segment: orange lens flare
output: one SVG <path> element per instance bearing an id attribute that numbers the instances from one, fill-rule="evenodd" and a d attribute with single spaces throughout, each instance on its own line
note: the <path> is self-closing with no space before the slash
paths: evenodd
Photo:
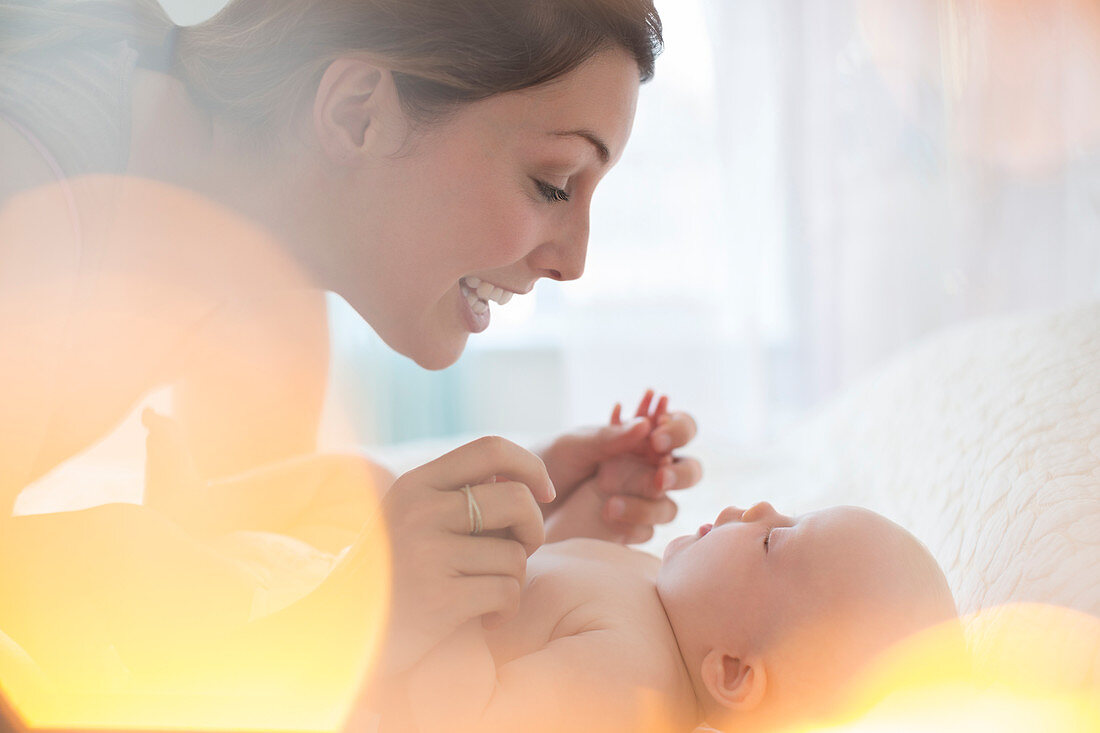
<path id="1" fill-rule="evenodd" d="M 70 199 L 55 185 L 17 195 L 0 214 L 0 453 L 0 689 L 27 724 L 59 729 L 338 730 L 375 660 L 389 605 L 389 544 L 379 513 L 380 476 L 359 456 L 318 454 L 314 443 L 328 373 L 324 294 L 275 239 L 251 223 L 195 194 L 157 182 L 115 177 L 91 177 L 70 181 L 80 215 L 80 234 L 71 226 Z M 145 394 L 171 386 L 171 409 L 146 412 L 130 453 L 119 457 L 120 468 L 139 478 L 132 503 L 96 504 L 95 474 L 80 455 L 139 407 Z M 17 495 L 52 472 L 60 501 L 91 508 L 11 516 Z"/>
<path id="2" fill-rule="evenodd" d="M 943 733 L 984 730 L 1012 733 L 1042 730 L 1060 733 L 1073 733 L 1100 730 L 1100 620 L 1087 614 L 1042 604 L 1010 604 L 965 617 L 966 647 L 955 624 L 940 626 L 907 640 L 887 652 L 866 672 L 838 725 L 812 730 L 851 733 L 870 731 L 939 731 Z"/>

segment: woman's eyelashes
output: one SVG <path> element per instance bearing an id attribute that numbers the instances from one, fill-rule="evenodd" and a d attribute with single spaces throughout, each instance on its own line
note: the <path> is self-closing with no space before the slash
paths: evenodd
<path id="1" fill-rule="evenodd" d="M 550 203 L 555 203 L 568 202 L 570 198 L 569 193 L 563 189 L 557 187 L 538 179 L 533 179 L 539 191 L 540 195 Z"/>

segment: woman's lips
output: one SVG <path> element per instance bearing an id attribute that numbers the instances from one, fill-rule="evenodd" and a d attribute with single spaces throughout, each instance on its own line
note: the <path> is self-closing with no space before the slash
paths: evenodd
<path id="1" fill-rule="evenodd" d="M 701 538 L 711 531 L 713 527 L 713 523 L 705 523 L 699 527 L 698 533 L 698 537 Z"/>

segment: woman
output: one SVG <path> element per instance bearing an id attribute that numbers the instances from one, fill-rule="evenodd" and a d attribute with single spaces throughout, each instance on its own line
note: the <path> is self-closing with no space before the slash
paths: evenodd
<path id="1" fill-rule="evenodd" d="M 176 386 L 178 423 L 151 414 L 148 502 L 164 511 L 115 505 L 59 515 L 7 519 L 0 541 L 0 563 L 30 570 L 4 576 L 0 608 L 0 628 L 55 678 L 73 672 L 73 648 L 91 649 L 84 664 L 155 677 L 170 659 L 207 681 L 214 667 L 239 680 L 227 658 L 263 660 L 247 672 L 284 681 L 294 669 L 328 700 L 342 695 L 373 638 L 369 618 L 390 614 L 381 673 L 398 674 L 469 617 L 512 614 L 527 554 L 549 536 L 588 534 L 641 541 L 676 511 L 663 490 L 692 486 L 701 474 L 695 460 L 657 461 L 694 437 L 691 417 L 676 412 L 655 426 L 647 419 L 566 435 L 537 455 L 496 437 L 475 441 L 395 480 L 359 458 L 305 455 L 313 451 L 325 366 L 324 289 L 341 294 L 391 347 L 429 369 L 445 368 L 459 357 L 470 335 L 489 327 L 489 303 L 528 292 L 539 278 L 574 279 L 583 273 L 591 193 L 627 143 L 640 81 L 650 77 L 661 28 L 649 0 L 358 0 L 236 0 L 214 19 L 194 28 L 175 28 L 153 0 L 1 0 L 0 10 L 0 205 L 0 341 L 9 358 L 0 368 L 5 397 L 0 408 L 0 488 L 8 516 L 18 491 L 103 435 L 154 386 Z M 221 556 L 207 538 L 232 528 L 284 531 L 328 550 L 352 545 L 318 589 L 284 610 L 256 621 L 254 582 Z M 393 580 L 388 608 L 379 608 L 379 532 L 370 520 L 369 485 L 383 489 Z M 80 594 L 57 567 L 70 567 L 80 546 Z M 574 492 L 595 475 L 602 492 Z M 199 575 L 197 599 L 179 577 Z M 43 622 L 54 602 L 69 610 Z M 301 643 L 314 663 L 303 670 Z"/>

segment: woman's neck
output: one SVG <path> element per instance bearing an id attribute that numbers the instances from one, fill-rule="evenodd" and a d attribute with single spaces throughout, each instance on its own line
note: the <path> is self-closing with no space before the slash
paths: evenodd
<path id="1" fill-rule="evenodd" d="M 304 276 L 323 288 L 323 265 L 317 261 L 319 241 L 326 241 L 333 233 L 326 233 L 322 197 L 314 195 L 302 175 L 305 153 L 299 142 L 262 150 L 241 142 L 241 135 L 194 104 L 184 85 L 171 76 L 139 69 L 134 79 L 132 140 L 128 174 L 161 181 L 196 193 L 246 219 L 273 238 L 284 256 L 296 262 Z"/>

